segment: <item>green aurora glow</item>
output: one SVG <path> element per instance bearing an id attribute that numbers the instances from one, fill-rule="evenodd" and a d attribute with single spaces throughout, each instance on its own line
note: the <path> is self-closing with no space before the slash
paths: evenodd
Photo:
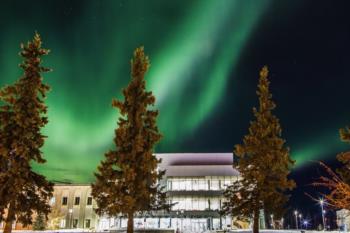
<path id="1" fill-rule="evenodd" d="M 33 12 L 20 15 L 8 25 L 0 25 L 2 32 L 0 40 L 0 85 L 11 83 L 19 77 L 20 70 L 16 69 L 19 59 L 16 55 L 19 49 L 19 43 L 31 38 L 35 29 L 42 34 L 45 46 L 53 51 L 45 60 L 45 65 L 51 67 L 54 71 L 44 76 L 53 89 L 48 96 L 47 103 L 49 107 L 49 122 L 44 132 L 49 136 L 45 145 L 44 152 L 48 162 L 43 166 L 35 166 L 38 170 L 53 180 L 80 182 L 91 181 L 93 172 L 105 151 L 111 147 L 118 115 L 111 107 L 111 99 L 116 96 L 121 99 L 121 89 L 129 82 L 129 62 L 134 48 L 142 44 L 151 60 L 151 67 L 147 77 L 148 88 L 153 91 L 157 99 L 157 107 L 160 111 L 159 125 L 164 138 L 156 151 L 163 152 L 179 151 L 178 145 L 204 124 L 217 108 L 223 99 L 227 88 L 227 82 L 240 57 L 241 52 L 257 24 L 269 5 L 269 0 L 252 1 L 214 0 L 195 1 L 173 1 L 162 5 L 157 1 L 88 1 L 67 7 L 57 1 L 49 3 L 42 1 L 24 4 L 21 8 L 31 7 Z M 311 142 L 308 146 L 295 151 L 294 156 L 300 165 L 307 160 L 315 158 L 319 152 L 327 150 L 327 145 L 318 146 L 316 142 Z M 7 2 L 9 9 L 2 17 L 8 20 L 19 7 Z M 338 147 L 340 143 L 334 141 L 334 145 Z"/>

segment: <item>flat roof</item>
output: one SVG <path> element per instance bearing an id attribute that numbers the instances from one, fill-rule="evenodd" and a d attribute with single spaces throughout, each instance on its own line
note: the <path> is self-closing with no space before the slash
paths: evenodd
<path id="1" fill-rule="evenodd" d="M 233 163 L 233 154 L 231 153 L 160 153 L 155 155 L 157 156 L 157 157 L 162 159 L 161 165 L 163 166 L 178 165 L 232 165 Z"/>
<path id="2" fill-rule="evenodd" d="M 163 154 L 156 154 L 157 158 L 163 159 L 159 166 L 161 170 L 166 170 L 166 176 L 179 176 L 177 177 L 186 176 L 238 176 L 239 172 L 233 168 L 233 153 L 165 153 Z"/>

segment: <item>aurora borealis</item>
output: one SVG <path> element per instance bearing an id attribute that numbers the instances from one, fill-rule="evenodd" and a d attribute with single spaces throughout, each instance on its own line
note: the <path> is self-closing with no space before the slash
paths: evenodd
<path id="1" fill-rule="evenodd" d="M 347 147 L 338 140 L 337 129 L 350 123 L 350 113 L 345 93 L 349 75 L 345 62 L 349 55 L 339 55 L 332 58 L 332 51 L 349 51 L 349 46 L 344 49 L 341 45 L 350 35 L 340 35 L 340 31 L 345 31 L 346 24 L 333 32 L 326 32 L 334 26 L 330 21 L 324 28 L 313 27 L 313 20 L 319 23 L 322 13 L 306 14 L 312 8 L 302 1 L 282 2 L 269 0 L 249 1 L 228 0 L 164 1 L 91 0 L 87 1 L 33 1 L 7 0 L 2 2 L 0 21 L 0 85 L 13 83 L 20 75 L 18 51 L 20 42 L 28 41 L 36 30 L 42 35 L 44 46 L 53 51 L 46 57 L 45 64 L 54 70 L 44 77 L 52 88 L 47 99 L 49 110 L 49 123 L 45 130 L 48 137 L 44 150 L 47 164 L 35 168 L 53 180 L 77 182 L 91 182 L 92 173 L 106 150 L 112 146 L 113 133 L 117 120 L 117 112 L 111 108 L 111 98 L 116 97 L 121 98 L 121 90 L 129 80 L 129 62 L 134 48 L 142 44 L 151 61 L 151 68 L 146 78 L 148 87 L 155 94 L 160 115 L 158 122 L 164 137 L 156 152 L 230 152 L 245 133 L 252 118 L 251 108 L 256 105 L 255 89 L 259 70 L 265 64 L 270 65 L 272 89 L 277 106 L 276 114 L 280 119 L 284 130 L 283 135 L 291 149 L 291 154 L 300 166 L 308 161 L 331 157 Z M 326 4 L 320 3 L 317 9 L 327 15 Z M 346 22 L 341 13 L 335 20 Z M 325 56 L 323 62 L 317 62 L 321 54 Z M 307 32 L 314 33 L 312 38 Z M 316 56 L 313 60 L 308 56 Z"/>

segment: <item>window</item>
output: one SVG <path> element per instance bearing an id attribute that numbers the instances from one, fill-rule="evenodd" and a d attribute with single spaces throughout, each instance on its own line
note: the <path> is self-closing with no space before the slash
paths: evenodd
<path id="1" fill-rule="evenodd" d="M 59 227 L 61 228 L 65 228 L 66 226 L 66 220 L 65 219 L 61 219 L 60 222 Z"/>
<path id="2" fill-rule="evenodd" d="M 85 222 L 85 228 L 90 228 L 91 219 L 90 221 L 90 219 L 86 219 Z"/>
<path id="3" fill-rule="evenodd" d="M 77 228 L 78 226 L 78 219 L 74 219 L 73 222 L 73 228 Z"/>
<path id="4" fill-rule="evenodd" d="M 186 209 L 186 203 L 184 198 L 181 198 L 177 200 L 178 202 L 177 206 L 179 210 L 180 210 Z"/>
<path id="5" fill-rule="evenodd" d="M 219 190 L 220 189 L 219 180 L 211 180 L 210 183 L 210 190 Z"/>
<path id="6" fill-rule="evenodd" d="M 213 210 L 219 210 L 220 208 L 220 200 L 217 198 L 211 198 L 210 201 L 210 209 Z"/>
<path id="7" fill-rule="evenodd" d="M 195 197 L 192 199 L 192 206 L 191 206 L 186 210 L 199 210 L 199 199 Z"/>
<path id="8" fill-rule="evenodd" d="M 186 179 L 188 180 L 185 180 L 185 188 L 183 189 L 188 190 L 192 190 L 192 181 L 190 179 Z"/>
<path id="9" fill-rule="evenodd" d="M 87 205 L 92 205 L 92 197 L 88 197 L 87 201 Z"/>
<path id="10" fill-rule="evenodd" d="M 203 198 L 199 198 L 198 205 L 198 210 L 205 210 L 208 206 L 208 200 Z"/>
<path id="11" fill-rule="evenodd" d="M 169 180 L 167 182 L 167 190 L 172 190 L 172 182 L 173 181 Z"/>
<path id="12" fill-rule="evenodd" d="M 199 190 L 199 181 L 197 180 L 193 180 L 192 183 L 192 190 Z"/>
<path id="13" fill-rule="evenodd" d="M 80 203 L 80 197 L 75 197 L 75 200 L 74 205 L 79 205 Z"/>
<path id="14" fill-rule="evenodd" d="M 172 185 L 172 190 L 179 190 L 180 189 L 180 185 L 178 180 L 173 180 Z"/>
<path id="15" fill-rule="evenodd" d="M 62 205 L 67 205 L 68 201 L 68 197 L 63 197 L 62 200 Z"/>
<path id="16" fill-rule="evenodd" d="M 200 179 L 198 182 L 198 189 L 201 190 L 207 190 L 208 188 L 208 184 L 206 180 L 204 179 Z"/>
<path id="17" fill-rule="evenodd" d="M 229 186 L 230 186 L 232 182 L 230 181 L 232 180 L 229 180 L 225 179 L 223 183 L 223 188 L 225 189 Z"/>
<path id="18" fill-rule="evenodd" d="M 187 210 L 191 210 L 193 209 L 192 204 L 192 198 L 186 198 L 188 197 L 184 198 L 183 197 L 184 207 L 185 208 L 181 208 Z"/>

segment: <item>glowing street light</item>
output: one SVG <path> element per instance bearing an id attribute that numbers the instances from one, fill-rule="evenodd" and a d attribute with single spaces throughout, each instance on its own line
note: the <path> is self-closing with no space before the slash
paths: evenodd
<path id="1" fill-rule="evenodd" d="M 319 202 L 321 206 L 322 219 L 323 225 L 323 230 L 325 230 L 325 217 L 324 219 L 325 211 L 323 207 L 324 205 L 325 204 L 323 199 L 320 199 Z"/>
<path id="2" fill-rule="evenodd" d="M 281 221 L 281 228 L 284 229 L 284 218 L 282 216 Z"/>
<path id="3" fill-rule="evenodd" d="M 273 220 L 274 215 L 272 214 L 270 215 L 271 219 L 271 225 L 273 229 L 274 227 L 274 218 Z"/>
<path id="4" fill-rule="evenodd" d="M 296 209 L 294 212 L 296 224 L 296 229 L 298 229 L 298 212 Z"/>
<path id="5" fill-rule="evenodd" d="M 303 224 L 305 228 L 306 229 L 307 229 L 308 223 L 308 222 L 309 221 L 305 220 L 304 219 Z"/>
<path id="6" fill-rule="evenodd" d="M 300 226 L 302 229 L 302 216 L 301 212 L 298 216 L 299 218 L 299 222 L 301 226 Z"/>
<path id="7" fill-rule="evenodd" d="M 73 209 L 71 208 L 68 210 L 69 214 L 69 226 L 71 230 L 72 227 L 72 219 Z"/>

